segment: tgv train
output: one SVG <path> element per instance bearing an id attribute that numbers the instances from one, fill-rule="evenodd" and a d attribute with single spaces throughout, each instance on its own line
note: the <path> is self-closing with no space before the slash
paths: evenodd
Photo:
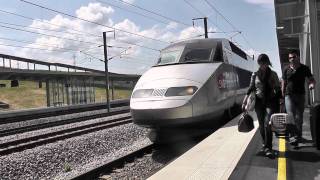
<path id="1" fill-rule="evenodd" d="M 243 51 L 227 39 L 197 39 L 180 42 L 170 45 L 161 51 L 160 57 L 158 63 L 147 71 L 142 76 L 138 81 L 133 91 L 130 102 L 130 108 L 134 123 L 144 127 L 155 129 L 168 127 L 191 126 L 189 127 L 204 126 L 218 120 L 224 113 L 237 105 L 241 105 L 243 98 L 250 83 L 251 72 L 257 69 L 257 63 Z"/>

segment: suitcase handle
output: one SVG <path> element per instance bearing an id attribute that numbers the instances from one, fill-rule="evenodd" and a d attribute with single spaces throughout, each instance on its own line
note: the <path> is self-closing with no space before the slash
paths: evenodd
<path id="1" fill-rule="evenodd" d="M 310 96 L 310 105 L 314 104 L 314 97 L 313 99 L 314 95 L 314 88 L 309 88 Z"/>

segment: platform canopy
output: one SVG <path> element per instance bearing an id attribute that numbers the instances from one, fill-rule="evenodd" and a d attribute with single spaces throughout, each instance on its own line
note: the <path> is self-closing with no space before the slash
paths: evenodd
<path id="1" fill-rule="evenodd" d="M 288 64 L 288 54 L 290 50 L 295 49 L 300 51 L 301 63 L 308 65 L 313 73 L 317 82 L 315 94 L 315 100 L 320 100 L 319 96 L 320 84 L 320 75 L 319 71 L 320 63 L 319 64 L 320 56 L 319 38 L 320 32 L 318 26 L 320 18 L 320 0 L 274 0 L 276 21 L 276 30 L 277 34 L 279 51 L 280 61 L 282 69 Z"/>

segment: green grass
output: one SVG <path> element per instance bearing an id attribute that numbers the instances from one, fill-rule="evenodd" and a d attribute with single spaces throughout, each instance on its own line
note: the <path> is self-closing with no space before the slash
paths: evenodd
<path id="1" fill-rule="evenodd" d="M 114 92 L 114 99 L 126 99 L 130 98 L 132 91 L 133 90 L 125 90 L 119 89 L 115 89 Z M 99 102 L 106 101 L 106 93 L 105 89 L 101 88 L 96 88 L 95 98 L 96 102 Z M 111 88 L 110 91 L 110 95 L 109 93 L 110 99 L 112 99 Z"/>
<path id="2" fill-rule="evenodd" d="M 42 88 L 38 88 L 38 82 L 26 81 L 19 81 L 19 87 L 15 87 L 11 88 L 10 85 L 10 81 L 0 81 L 0 83 L 4 83 L 6 84 L 6 88 L 0 88 L 0 101 L 7 103 L 10 105 L 10 109 L 24 109 L 40 107 L 45 107 L 46 105 L 46 96 L 45 86 L 44 82 Z"/>
<path id="3" fill-rule="evenodd" d="M 0 88 L 0 101 L 7 103 L 11 106 L 9 110 L 22 109 L 37 108 L 42 107 L 46 107 L 46 90 L 45 83 L 42 83 L 43 88 L 38 88 L 38 82 L 30 81 L 19 81 L 19 87 L 15 87 L 11 88 L 10 85 L 10 81 L 4 80 L 0 80 L 0 84 L 6 84 L 6 88 Z M 127 90 L 115 89 L 114 94 L 114 99 L 125 99 L 130 98 L 131 94 L 131 90 Z M 96 88 L 96 102 L 101 102 L 106 101 L 106 96 L 105 89 L 101 88 Z M 111 98 L 111 90 L 110 92 L 110 100 Z M 4 111 L 1 108 L 0 111 Z"/>

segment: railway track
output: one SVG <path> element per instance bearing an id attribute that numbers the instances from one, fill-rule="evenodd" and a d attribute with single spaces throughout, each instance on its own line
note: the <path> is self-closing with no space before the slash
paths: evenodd
<path id="1" fill-rule="evenodd" d="M 79 105 L 75 105 L 60 107 L 38 108 L 40 109 L 19 110 L 15 110 L 13 111 L 0 113 L 0 125 L 3 124 L 32 120 L 38 118 L 42 118 L 69 114 L 83 112 L 97 110 L 102 109 L 106 109 L 107 105 L 105 102 L 103 103 L 83 104 Z M 111 108 L 115 108 L 119 107 L 128 106 L 129 102 L 128 98 L 123 100 L 114 100 L 110 102 L 110 104 Z"/>
<path id="2" fill-rule="evenodd" d="M 156 147 L 155 144 L 149 144 L 135 151 L 116 159 L 106 163 L 98 167 L 88 171 L 82 174 L 72 178 L 72 180 L 87 180 L 98 179 L 101 174 L 110 172 L 114 169 L 123 165 L 127 162 L 130 162 L 134 160 L 135 158 L 144 156 L 146 154 L 151 153 L 154 148 Z"/>
<path id="3" fill-rule="evenodd" d="M 34 136 L 20 139 L 12 141 L 6 142 L 0 144 L 0 155 L 5 155 L 10 154 L 16 152 L 22 151 L 26 149 L 30 149 L 35 147 L 38 146 L 69 138 L 97 131 L 125 124 L 131 123 L 132 121 L 131 116 L 129 115 L 124 117 L 123 117 L 90 124 L 80 126 L 57 131 L 39 135 Z"/>
<path id="4" fill-rule="evenodd" d="M 123 107 L 121 108 L 116 108 L 114 109 L 110 112 L 98 113 L 96 114 L 86 115 L 78 117 L 72 117 L 64 120 L 60 120 L 51 122 L 43 123 L 32 125 L 15 128 L 2 130 L 0 132 L 0 137 L 8 136 L 10 135 L 27 132 L 55 126 L 64 125 L 73 123 L 78 122 L 85 121 L 98 118 L 126 113 L 130 112 L 129 111 L 129 107 Z"/>

